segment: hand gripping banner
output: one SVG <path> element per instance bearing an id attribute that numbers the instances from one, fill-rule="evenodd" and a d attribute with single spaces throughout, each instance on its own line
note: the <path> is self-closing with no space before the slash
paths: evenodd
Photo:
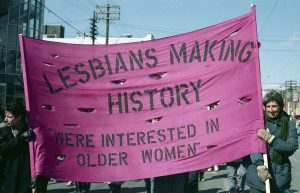
<path id="1" fill-rule="evenodd" d="M 222 23 L 188 33 L 170 37 L 144 42 L 104 46 L 81 45 L 58 43 L 32 39 L 20 36 L 20 42 L 26 103 L 29 125 L 37 135 L 36 140 L 31 143 L 31 161 L 32 175 L 45 175 L 56 179 L 89 182 L 119 181 L 166 175 L 199 169 L 231 161 L 256 152 L 265 152 L 265 145 L 256 135 L 256 131 L 263 126 L 263 119 L 259 62 L 255 12 L 254 7 L 252 12 Z"/>

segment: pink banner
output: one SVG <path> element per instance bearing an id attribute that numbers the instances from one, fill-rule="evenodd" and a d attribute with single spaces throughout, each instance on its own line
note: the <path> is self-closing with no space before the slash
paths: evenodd
<path id="1" fill-rule="evenodd" d="M 101 46 L 65 44 L 36 40 L 20 36 L 26 102 L 29 119 L 29 126 L 37 133 L 37 138 L 31 145 L 31 162 L 33 175 L 42 174 L 56 179 L 91 182 L 99 182 L 138 179 L 196 170 L 240 158 L 253 152 L 265 152 L 264 143 L 256 135 L 257 128 L 263 128 L 263 119 L 257 34 L 256 30 L 255 9 L 252 12 L 216 25 L 184 34 L 156 40 L 137 43 Z"/>

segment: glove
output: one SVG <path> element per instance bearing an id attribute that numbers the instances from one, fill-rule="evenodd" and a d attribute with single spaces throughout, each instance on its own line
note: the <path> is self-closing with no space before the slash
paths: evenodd
<path id="1" fill-rule="evenodd" d="M 270 134 L 269 132 L 264 129 L 259 129 L 257 132 L 257 136 L 264 140 L 265 141 L 269 144 L 272 143 L 272 142 L 275 138 L 275 136 Z"/>
<path id="2" fill-rule="evenodd" d="M 24 132 L 18 137 L 22 140 L 24 140 L 29 141 L 33 139 L 34 139 L 35 135 L 35 133 L 33 131 L 29 130 Z"/>
<path id="3" fill-rule="evenodd" d="M 268 168 L 265 166 L 257 166 L 258 175 L 261 181 L 264 182 L 267 180 L 272 178 L 272 177 L 268 171 Z"/>

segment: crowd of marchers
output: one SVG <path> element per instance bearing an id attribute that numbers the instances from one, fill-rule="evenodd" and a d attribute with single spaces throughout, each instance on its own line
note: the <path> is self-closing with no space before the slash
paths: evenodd
<path id="1" fill-rule="evenodd" d="M 257 137 L 266 142 L 267 150 L 268 166 L 264 165 L 263 155 L 260 153 L 255 153 L 226 164 L 228 189 L 228 193 L 240 193 L 244 192 L 246 183 L 250 188 L 250 193 L 262 193 L 266 192 L 266 182 L 270 182 L 270 192 L 275 193 L 291 193 L 292 167 L 289 158 L 298 149 L 298 139 L 296 123 L 298 127 L 300 121 L 289 115 L 284 111 L 284 102 L 281 94 L 275 91 L 271 91 L 264 96 L 263 101 L 265 128 L 262 128 L 257 131 Z M 17 102 L 13 102 L 6 105 L 1 113 L 0 127 L 0 193 L 46 193 L 48 182 L 51 178 L 47 176 L 31 176 L 30 169 L 29 142 L 35 138 L 35 132 L 27 128 L 26 112 L 23 105 Z M 203 178 L 203 169 L 196 171 L 144 179 L 147 193 L 198 193 L 198 186 L 199 178 Z M 91 183 L 81 182 L 74 182 L 77 193 L 88 193 L 90 190 Z M 122 192 L 122 182 L 107 183 L 110 193 L 118 193 Z"/>

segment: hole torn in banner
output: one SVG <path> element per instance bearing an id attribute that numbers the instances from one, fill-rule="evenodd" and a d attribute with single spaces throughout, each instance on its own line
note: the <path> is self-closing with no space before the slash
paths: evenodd
<path id="1" fill-rule="evenodd" d="M 207 110 L 210 110 L 208 111 L 215 109 L 220 103 L 220 101 L 215 102 L 208 105 L 207 106 Z"/>
<path id="2" fill-rule="evenodd" d="M 149 119 L 145 121 L 153 124 L 158 122 L 164 117 L 160 116 L 162 117 L 157 117 L 150 119 Z"/>
<path id="3" fill-rule="evenodd" d="M 81 112 L 87 113 L 91 113 L 95 111 L 95 108 L 79 108 L 77 109 Z"/>
<path id="4" fill-rule="evenodd" d="M 206 146 L 208 150 L 209 149 L 216 147 L 218 145 L 208 145 Z"/>
<path id="5" fill-rule="evenodd" d="M 49 111 L 54 111 L 55 109 L 56 108 L 52 105 L 49 105 L 43 104 L 42 107 L 44 110 Z"/>
<path id="6" fill-rule="evenodd" d="M 67 126 L 65 127 L 72 129 L 80 127 L 78 126 L 80 125 L 76 124 L 65 123 L 64 126 Z"/>
<path id="7" fill-rule="evenodd" d="M 249 103 L 252 99 L 253 98 L 247 97 L 243 97 L 239 99 L 238 98 L 238 103 L 241 105 L 245 105 Z"/>
<path id="8" fill-rule="evenodd" d="M 158 80 L 166 76 L 168 74 L 165 72 L 160 72 L 158 73 L 151 74 L 150 73 L 149 78 L 156 80 Z"/>
<path id="9" fill-rule="evenodd" d="M 232 37 L 236 35 L 239 31 L 241 29 L 237 29 L 237 30 L 230 34 L 230 37 Z"/>
<path id="10" fill-rule="evenodd" d="M 54 58 L 58 58 L 59 56 L 60 55 L 56 53 L 52 53 L 51 56 Z"/>
<path id="11" fill-rule="evenodd" d="M 54 67 L 54 64 L 47 62 L 42 62 L 45 66 L 50 67 Z"/>
<path id="12" fill-rule="evenodd" d="M 125 84 L 126 80 L 124 79 L 120 79 L 122 80 L 115 80 L 111 81 L 110 80 L 111 84 L 116 85 L 121 85 Z"/>
<path id="13" fill-rule="evenodd" d="M 59 155 L 55 158 L 60 161 L 61 161 L 65 160 L 66 156 L 67 155 Z"/>

